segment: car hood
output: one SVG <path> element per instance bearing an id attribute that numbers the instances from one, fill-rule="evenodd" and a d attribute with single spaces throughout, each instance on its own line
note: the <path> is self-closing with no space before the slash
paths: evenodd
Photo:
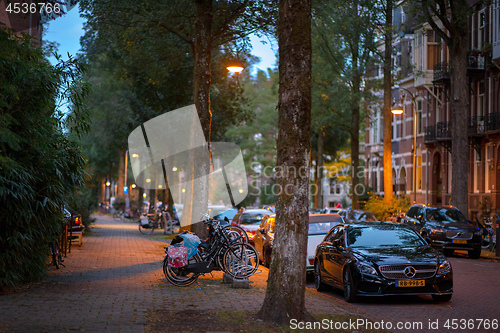
<path id="1" fill-rule="evenodd" d="M 361 248 L 351 249 L 354 255 L 365 261 L 369 261 L 379 266 L 382 265 L 396 265 L 413 263 L 428 264 L 437 264 L 439 254 L 429 246 L 419 246 L 421 247 L 400 248 L 396 247 L 392 248 L 385 247 L 377 248 Z"/>
<path id="2" fill-rule="evenodd" d="M 434 229 L 441 229 L 445 231 L 458 231 L 469 232 L 473 232 L 476 230 L 472 225 L 461 223 L 455 222 L 457 223 L 444 223 L 437 221 L 430 221 L 425 224 L 426 229 L 427 228 Z"/>

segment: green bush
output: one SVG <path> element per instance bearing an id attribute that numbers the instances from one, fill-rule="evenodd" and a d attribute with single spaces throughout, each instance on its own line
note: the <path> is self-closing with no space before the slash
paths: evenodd
<path id="1" fill-rule="evenodd" d="M 388 221 L 391 217 L 395 217 L 401 213 L 406 213 L 410 206 L 410 201 L 406 197 L 396 198 L 389 202 L 386 202 L 383 197 L 377 196 L 371 196 L 366 203 L 364 209 L 373 213 L 379 221 Z"/>
<path id="2" fill-rule="evenodd" d="M 83 170 L 84 160 L 79 146 L 69 138 L 69 133 L 64 129 L 66 118 L 55 107 L 56 99 L 60 94 L 60 88 L 69 82 L 69 74 L 74 73 L 73 80 L 78 80 L 78 76 L 67 62 L 58 67 L 51 66 L 44 57 L 41 50 L 34 47 L 28 38 L 19 38 L 0 29 L 0 132 L 0 287 L 12 286 L 40 279 L 47 273 L 48 244 L 55 239 L 60 230 L 63 219 L 62 207 L 77 187 L 83 185 Z"/>

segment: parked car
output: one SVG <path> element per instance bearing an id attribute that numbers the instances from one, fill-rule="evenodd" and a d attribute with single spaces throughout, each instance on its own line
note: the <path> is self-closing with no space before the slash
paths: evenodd
<path id="1" fill-rule="evenodd" d="M 218 212 L 218 214 L 214 216 L 214 218 L 220 220 L 223 225 L 228 224 L 225 220 L 226 217 L 229 221 L 233 221 L 232 220 L 237 213 L 239 209 L 233 208 L 226 209 L 226 210 Z"/>
<path id="2" fill-rule="evenodd" d="M 451 256 L 455 250 L 467 250 L 470 258 L 476 259 L 480 257 L 481 252 L 482 232 L 480 228 L 474 227 L 456 207 L 450 206 L 445 206 L 439 208 L 418 204 L 410 207 L 402 222 L 421 234 L 424 239 L 432 246 L 438 249 L 442 249 L 446 256 Z"/>
<path id="3" fill-rule="evenodd" d="M 260 225 L 264 217 L 267 215 L 273 214 L 272 212 L 266 209 L 247 209 L 241 208 L 237 213 L 232 220 L 231 224 L 239 226 L 244 229 L 247 233 L 250 243 L 253 244 L 253 240 Z"/>
<path id="4" fill-rule="evenodd" d="M 343 222 L 343 219 L 337 214 L 315 214 L 313 215 L 309 215 L 309 227 L 307 249 L 307 255 L 306 270 L 312 272 L 314 268 L 314 259 L 316 247 L 323 239 L 328 232 L 336 225 Z M 270 263 L 274 238 L 275 216 L 274 214 L 265 217 L 262 221 L 254 239 L 254 244 L 259 256 L 260 261 L 264 266 L 268 267 Z"/>
<path id="5" fill-rule="evenodd" d="M 344 220 L 349 223 L 364 222 L 373 222 L 378 221 L 374 214 L 368 211 L 358 210 L 346 210 L 342 211 L 339 211 L 339 215 L 343 216 Z"/>
<path id="6" fill-rule="evenodd" d="M 70 226 L 71 226 L 72 232 L 77 232 L 84 231 L 85 227 L 82 222 L 82 219 L 80 214 L 76 211 L 65 205 L 64 210 L 64 214 L 67 221 Z"/>
<path id="7" fill-rule="evenodd" d="M 444 302 L 451 299 L 453 291 L 453 276 L 451 264 L 443 254 L 429 246 L 421 236 L 409 227 L 401 224 L 380 222 L 362 222 L 354 224 L 340 224 L 333 228 L 317 248 L 314 265 L 315 285 L 319 292 L 329 285 L 343 290 L 344 298 L 350 303 L 358 296 L 411 295 L 431 295 L 434 301 Z"/>

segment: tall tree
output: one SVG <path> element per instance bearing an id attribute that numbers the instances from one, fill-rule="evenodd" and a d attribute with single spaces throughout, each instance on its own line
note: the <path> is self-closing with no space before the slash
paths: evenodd
<path id="1" fill-rule="evenodd" d="M 150 29 L 158 33 L 158 37 L 173 36 L 189 46 L 194 60 L 193 76 L 193 98 L 206 140 L 210 144 L 211 134 L 212 112 L 210 106 L 210 96 L 212 77 L 211 68 L 212 52 L 220 46 L 236 40 L 241 40 L 250 34 L 257 31 L 271 31 L 274 18 L 274 8 L 272 0 L 249 1 L 251 0 L 217 1 L 210 0 L 180 1 L 164 3 L 150 0 L 143 1 L 139 7 L 135 1 L 121 0 L 118 4 L 92 0 L 82 0 L 82 6 L 87 13 L 89 24 L 96 31 L 104 29 L 108 33 L 104 34 L 114 40 L 116 27 L 130 34 L 146 31 Z M 208 184 L 197 183 L 201 188 L 188 190 L 188 196 L 192 198 L 184 208 L 184 215 L 191 221 L 191 203 L 196 201 L 197 205 L 207 206 L 208 200 Z M 198 162 L 198 166 L 208 174 L 210 167 L 207 162 Z M 194 228 L 201 233 L 205 229 L 203 225 L 200 229 Z M 123 33 L 119 33 L 119 39 L 127 36 Z"/>
<path id="2" fill-rule="evenodd" d="M 278 39 L 279 47 L 279 109 L 277 155 L 277 182 L 281 190 L 276 203 L 276 234 L 266 294 L 263 305 L 258 315 L 261 319 L 287 325 L 292 318 L 299 320 L 308 319 L 309 315 L 305 309 L 306 255 L 308 223 L 309 166 L 311 107 L 311 0 L 280 0 L 279 5 Z"/>
<path id="3" fill-rule="evenodd" d="M 468 27 L 468 18 L 473 12 L 471 1 L 463 0 L 446 1 L 440 0 L 417 0 L 410 3 L 416 8 L 415 12 L 420 14 L 421 21 L 427 22 L 432 28 L 445 42 L 449 50 L 450 78 L 450 104 L 452 147 L 452 194 L 451 203 L 467 215 L 468 211 L 468 158 L 464 158 L 464 153 L 469 151 L 467 128 L 467 123 L 469 112 L 467 66 L 467 55 L 469 34 Z M 441 21 L 442 27 L 436 22 Z M 475 1 L 475 4 L 482 1 Z"/>

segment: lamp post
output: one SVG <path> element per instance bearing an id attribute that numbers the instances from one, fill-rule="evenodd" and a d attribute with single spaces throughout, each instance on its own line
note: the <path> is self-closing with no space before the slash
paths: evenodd
<path id="1" fill-rule="evenodd" d="M 417 130 L 417 109 L 415 103 L 416 96 L 413 95 L 408 89 L 400 87 L 399 89 L 403 90 L 411 96 L 411 101 L 413 110 L 414 120 L 414 130 L 413 134 L 414 138 L 413 153 L 413 185 L 414 199 L 414 203 L 416 203 L 416 180 L 417 176 L 416 169 L 417 165 L 416 160 L 416 152 Z M 398 105 L 390 111 L 395 115 L 399 115 L 403 114 L 404 110 L 402 105 Z"/>

